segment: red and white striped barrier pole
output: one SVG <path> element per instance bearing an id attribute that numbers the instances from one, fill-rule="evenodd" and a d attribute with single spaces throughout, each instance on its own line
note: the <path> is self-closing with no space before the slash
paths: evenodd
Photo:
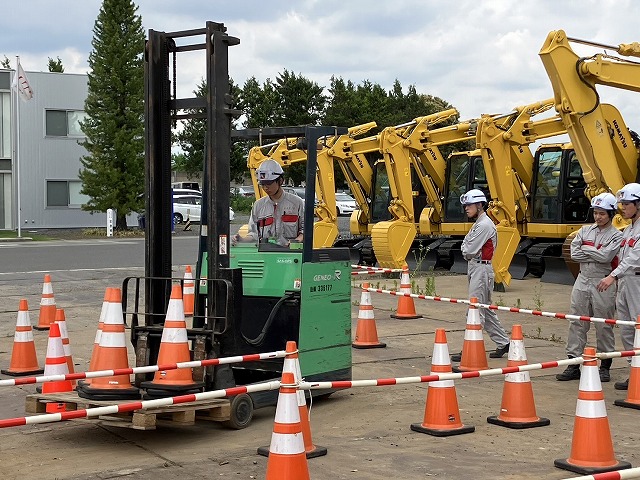
<path id="1" fill-rule="evenodd" d="M 626 325 L 635 326 L 637 322 L 603 318 L 597 317 L 581 316 L 561 313 L 549 312 L 513 307 L 500 306 L 491 304 L 473 303 L 474 307 L 503 311 L 555 318 L 603 323 L 615 325 Z M 468 300 L 436 296 L 432 296 L 404 293 L 394 291 L 371 288 L 363 289 L 373 293 L 378 293 L 389 294 L 395 296 L 402 296 L 415 298 L 425 300 L 430 300 L 448 303 L 454 303 L 470 305 L 472 303 Z"/>
<path id="2" fill-rule="evenodd" d="M 396 269 L 385 268 L 379 267 L 374 267 L 359 265 L 351 265 L 351 267 L 357 270 L 377 271 L 378 272 L 385 273 L 389 273 L 402 272 L 402 268 Z"/>
<path id="3" fill-rule="evenodd" d="M 632 468 L 623 470 L 607 472 L 596 474 L 577 477 L 572 477 L 565 480 L 618 480 L 635 479 L 640 478 L 640 467 L 635 467 L 637 468 Z"/>
<path id="4" fill-rule="evenodd" d="M 237 395 L 241 394 L 280 389 L 280 381 L 272 381 L 263 383 L 207 392 L 163 398 L 152 400 L 140 401 L 100 407 L 25 417 L 20 417 L 0 420 L 0 428 L 55 422 L 81 418 L 89 418 L 104 415 L 110 415 L 137 410 L 173 405 Z"/>
<path id="5" fill-rule="evenodd" d="M 285 350 L 266 353 L 227 357 L 197 361 L 181 362 L 173 364 L 147 366 L 109 370 L 91 371 L 62 375 L 54 375 L 26 377 L 0 380 L 0 386 L 11 386 L 49 382 L 53 381 L 74 380 L 89 378 L 107 377 L 130 374 L 146 373 L 187 368 L 204 367 L 227 364 L 247 362 L 278 358 L 284 358 L 286 354 Z"/>
<path id="6" fill-rule="evenodd" d="M 583 357 L 576 357 L 561 360 L 516 366 L 475 371 L 469 371 L 454 373 L 444 373 L 421 376 L 344 381 L 302 382 L 298 388 L 305 390 L 328 389 L 345 389 L 357 387 L 386 386 L 419 383 L 426 383 L 435 381 L 456 380 L 489 376 L 500 375 L 538 370 L 561 367 L 576 364 L 582 364 L 584 361 Z M 640 355 L 640 350 L 637 350 L 626 356 Z"/>
<path id="7" fill-rule="evenodd" d="M 395 273 L 400 272 L 403 270 L 391 269 L 381 269 L 379 270 L 374 270 L 376 271 L 371 270 L 363 271 L 352 271 L 351 274 L 352 276 L 363 275 L 373 275 L 391 273 Z"/>

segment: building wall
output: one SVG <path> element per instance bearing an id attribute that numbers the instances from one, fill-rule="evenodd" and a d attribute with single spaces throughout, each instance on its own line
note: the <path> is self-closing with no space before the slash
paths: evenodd
<path id="1" fill-rule="evenodd" d="M 78 175 L 81 168 L 80 158 L 88 152 L 78 143 L 85 140 L 81 133 L 75 134 L 72 130 L 65 135 L 47 135 L 46 127 L 47 111 L 67 112 L 70 119 L 75 118 L 77 112 L 83 112 L 88 89 L 88 76 L 83 74 L 67 74 L 43 72 L 25 72 L 34 93 L 33 99 L 26 101 L 19 100 L 19 180 L 20 184 L 21 222 L 22 228 L 66 228 L 104 226 L 106 222 L 106 214 L 100 213 L 92 214 L 81 209 L 82 197 L 78 192 L 80 185 Z M 47 183 L 52 181 L 68 182 L 75 194 L 71 196 L 71 204 L 52 206 L 47 201 Z M 5 228 L 17 228 L 17 166 L 14 157 L 12 168 L 12 218 L 11 225 L 6 224 Z M 137 225 L 136 215 L 132 214 L 128 220 L 130 225 Z"/>

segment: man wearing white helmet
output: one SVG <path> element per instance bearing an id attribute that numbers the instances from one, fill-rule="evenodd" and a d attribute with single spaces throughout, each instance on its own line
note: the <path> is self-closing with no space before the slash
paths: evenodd
<path id="1" fill-rule="evenodd" d="M 480 303 L 491 304 L 491 293 L 494 287 L 494 274 L 491 262 L 495 250 L 497 246 L 497 231 L 493 222 L 484 211 L 488 200 L 480 189 L 472 189 L 459 198 L 469 219 L 475 219 L 474 224 L 463 240 L 461 248 L 463 257 L 468 261 L 468 271 L 469 297 L 476 297 Z M 497 346 L 496 350 L 490 353 L 490 358 L 501 358 L 509 349 L 510 341 L 494 310 L 480 309 L 479 313 L 481 322 L 484 329 Z M 454 361 L 460 361 L 462 354 L 455 354 L 450 357 Z"/>
<path id="2" fill-rule="evenodd" d="M 304 201 L 296 195 L 285 192 L 281 187 L 284 181 L 282 168 L 274 159 L 268 159 L 260 164 L 256 171 L 258 182 L 267 195 L 256 201 L 253 205 L 249 221 L 247 237 L 242 238 L 238 235 L 234 236 L 234 241 L 245 240 L 263 242 L 273 241 L 282 246 L 288 246 L 292 242 L 301 242 L 303 237 L 304 215 Z"/>
<path id="3" fill-rule="evenodd" d="M 617 294 L 616 303 L 617 319 L 635 322 L 640 314 L 640 245 L 636 245 L 640 240 L 640 195 L 640 183 L 631 183 L 624 186 L 617 194 L 617 199 L 624 217 L 633 223 L 624 229 L 619 254 L 619 264 L 609 275 L 599 282 L 598 291 L 607 291 L 617 279 Z M 635 327 L 628 325 L 621 325 L 620 330 L 622 343 L 625 350 L 633 350 Z M 628 386 L 628 379 L 623 382 L 616 382 L 614 386 L 619 390 L 626 390 Z"/>
<path id="4" fill-rule="evenodd" d="M 571 259 L 580 264 L 580 272 L 573 286 L 569 313 L 573 315 L 585 315 L 604 318 L 613 318 L 615 313 L 616 291 L 615 285 L 602 292 L 597 287 L 600 281 L 609 275 L 618 263 L 617 255 L 619 250 L 622 234 L 611 223 L 617 209 L 616 197 L 610 193 L 601 193 L 592 199 L 591 203 L 595 223 L 581 227 L 571 242 Z M 587 335 L 591 325 L 589 321 L 571 320 L 566 347 L 567 357 L 572 358 L 581 356 L 587 341 Z M 598 322 L 594 324 L 596 329 L 597 348 L 598 352 L 611 352 L 615 350 L 615 339 L 612 325 Z M 556 375 L 557 380 L 562 381 L 580 379 L 580 365 L 569 365 L 564 372 Z M 600 365 L 599 374 L 601 382 L 609 382 L 612 359 L 603 359 Z"/>

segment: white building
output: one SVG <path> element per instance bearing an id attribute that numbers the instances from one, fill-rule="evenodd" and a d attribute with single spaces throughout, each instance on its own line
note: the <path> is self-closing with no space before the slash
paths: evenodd
<path id="1" fill-rule="evenodd" d="M 16 99 L 17 95 L 11 87 L 15 70 L 0 70 L 0 229 L 17 229 L 19 221 L 22 228 L 67 228 L 105 226 L 107 216 L 103 213 L 92 214 L 81 209 L 81 205 L 87 202 L 88 197 L 80 193 L 82 186 L 78 174 L 82 166 L 79 159 L 88 153 L 80 144 L 84 139 L 79 123 L 85 117 L 84 104 L 88 90 L 88 75 L 44 72 L 26 72 L 26 77 L 34 93 L 33 98 L 27 101 Z M 138 224 L 132 214 L 129 220 L 129 225 Z M 16 105 L 18 101 L 19 119 L 16 125 Z M 19 146 L 15 141 L 19 135 Z"/>

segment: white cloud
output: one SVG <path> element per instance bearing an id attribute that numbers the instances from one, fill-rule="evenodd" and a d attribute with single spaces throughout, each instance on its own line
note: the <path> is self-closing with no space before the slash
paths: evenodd
<path id="1" fill-rule="evenodd" d="M 552 97 L 552 90 L 538 53 L 549 32 L 561 28 L 570 36 L 611 44 L 626 43 L 639 40 L 636 27 L 640 12 L 640 2 L 629 0 L 460 0 L 453 2 L 430 0 L 398 0 L 391 2 L 321 0 L 304 0 L 293 3 L 285 0 L 211 0 L 204 2 L 197 0 L 138 0 L 145 30 L 174 31 L 204 27 L 206 20 L 224 22 L 230 35 L 239 37 L 242 44 L 229 49 L 230 74 L 239 85 L 254 75 L 259 80 L 272 79 L 285 68 L 328 87 L 332 74 L 359 83 L 366 79 L 390 88 L 396 77 L 405 87 L 414 83 L 419 92 L 439 96 L 457 107 L 463 118 L 475 117 L 482 113 L 508 111 L 517 106 Z M 16 3 L 0 17 L 0 42 L 9 58 L 19 53 L 26 70 L 45 70 L 47 57 L 60 56 L 67 72 L 86 72 L 94 22 L 101 5 L 99 0 L 32 0 Z M 204 54 L 178 55 L 178 87 L 180 95 L 188 95 L 205 75 Z M 601 88 L 602 99 L 618 106 L 632 128 L 640 106 L 640 95 L 615 89 Z M 593 53 L 594 49 L 576 46 L 576 51 Z"/>

